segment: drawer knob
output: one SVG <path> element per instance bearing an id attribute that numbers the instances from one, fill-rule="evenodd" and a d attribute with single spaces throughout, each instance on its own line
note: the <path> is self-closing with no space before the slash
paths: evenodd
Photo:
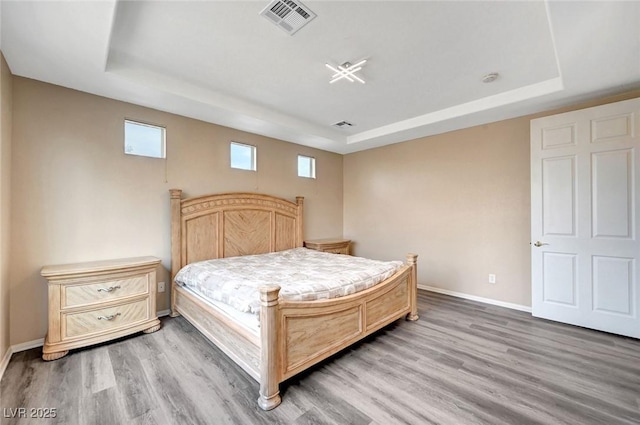
<path id="1" fill-rule="evenodd" d="M 119 285 L 115 286 L 111 286 L 107 288 L 98 288 L 97 291 L 100 292 L 111 292 L 117 289 L 119 289 L 122 287 Z"/>
<path id="2" fill-rule="evenodd" d="M 97 319 L 100 320 L 105 320 L 110 321 L 114 319 L 116 317 L 121 315 L 121 313 L 118 313 L 107 316 L 98 316 Z"/>

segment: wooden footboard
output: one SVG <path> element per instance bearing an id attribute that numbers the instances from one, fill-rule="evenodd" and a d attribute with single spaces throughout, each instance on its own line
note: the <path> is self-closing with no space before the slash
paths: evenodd
<path id="1" fill-rule="evenodd" d="M 270 285 L 261 287 L 260 338 L 236 323 L 223 312 L 184 288 L 176 287 L 174 308 L 260 384 L 259 406 L 266 411 L 280 405 L 279 384 L 396 320 L 405 316 L 409 320 L 417 320 L 416 255 L 410 254 L 406 265 L 393 276 L 380 284 L 361 292 L 336 299 L 312 301 L 287 301 L 279 298 L 280 286 Z"/>
<path id="2" fill-rule="evenodd" d="M 304 302 L 280 301 L 281 329 L 284 337 L 280 340 L 282 353 L 282 380 L 287 379 L 359 340 L 365 336 L 410 313 L 409 280 L 410 268 L 407 267 L 397 278 L 382 286 L 373 288 L 367 293 L 355 294 L 351 296 L 318 302 L 310 306 Z"/>
<path id="3" fill-rule="evenodd" d="M 278 384 L 334 354 L 398 319 L 406 316 L 408 320 L 418 320 L 417 310 L 416 255 L 410 254 L 406 265 L 393 276 L 380 284 L 361 292 L 344 297 L 327 300 L 309 301 L 296 301 L 278 300 L 279 287 L 274 285 L 261 287 L 261 356 L 260 397 L 258 401 L 260 407 L 266 410 L 276 407 L 280 402 Z"/>

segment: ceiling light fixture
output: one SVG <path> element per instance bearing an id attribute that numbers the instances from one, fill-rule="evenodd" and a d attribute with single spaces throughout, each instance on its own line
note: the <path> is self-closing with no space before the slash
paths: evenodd
<path id="1" fill-rule="evenodd" d="M 326 62 L 326 67 L 333 71 L 335 75 L 332 75 L 330 83 L 331 84 L 342 79 L 345 79 L 351 82 L 357 81 L 365 85 L 365 81 L 359 77 L 354 74 L 362 69 L 362 65 L 366 64 L 366 58 L 357 63 L 352 65 L 349 61 L 335 67 L 327 63 Z"/>

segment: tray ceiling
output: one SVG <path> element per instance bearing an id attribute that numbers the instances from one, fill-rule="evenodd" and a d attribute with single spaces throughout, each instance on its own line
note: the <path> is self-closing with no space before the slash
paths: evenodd
<path id="1" fill-rule="evenodd" d="M 599 95 L 627 90 L 640 86 L 640 2 L 463 2 L 305 1 L 305 5 L 318 16 L 294 35 L 289 35 L 258 15 L 269 2 L 239 1 L 234 2 L 206 1 L 154 2 L 150 1 L 59 2 L 7 1 L 1 2 L 2 50 L 14 74 L 330 151 L 347 153 L 548 109 Z M 367 58 L 366 66 L 358 73 L 367 84 L 340 81 L 329 85 L 332 74 L 324 64 L 354 63 Z M 497 71 L 500 77 L 492 83 L 482 83 L 482 76 Z M 354 125 L 338 128 L 331 125 L 344 120 Z"/>

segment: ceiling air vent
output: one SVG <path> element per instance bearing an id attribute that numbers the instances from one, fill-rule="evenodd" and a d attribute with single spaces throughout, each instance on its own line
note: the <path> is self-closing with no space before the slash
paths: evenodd
<path id="1" fill-rule="evenodd" d="M 351 123 L 346 121 L 339 121 L 341 122 L 337 122 L 332 125 L 333 126 L 341 128 L 345 128 L 352 127 L 354 124 Z"/>
<path id="2" fill-rule="evenodd" d="M 317 16 L 312 12 L 309 8 L 297 1 L 289 0 L 274 0 L 261 11 L 260 15 L 266 18 L 290 35 L 292 35 Z"/>

